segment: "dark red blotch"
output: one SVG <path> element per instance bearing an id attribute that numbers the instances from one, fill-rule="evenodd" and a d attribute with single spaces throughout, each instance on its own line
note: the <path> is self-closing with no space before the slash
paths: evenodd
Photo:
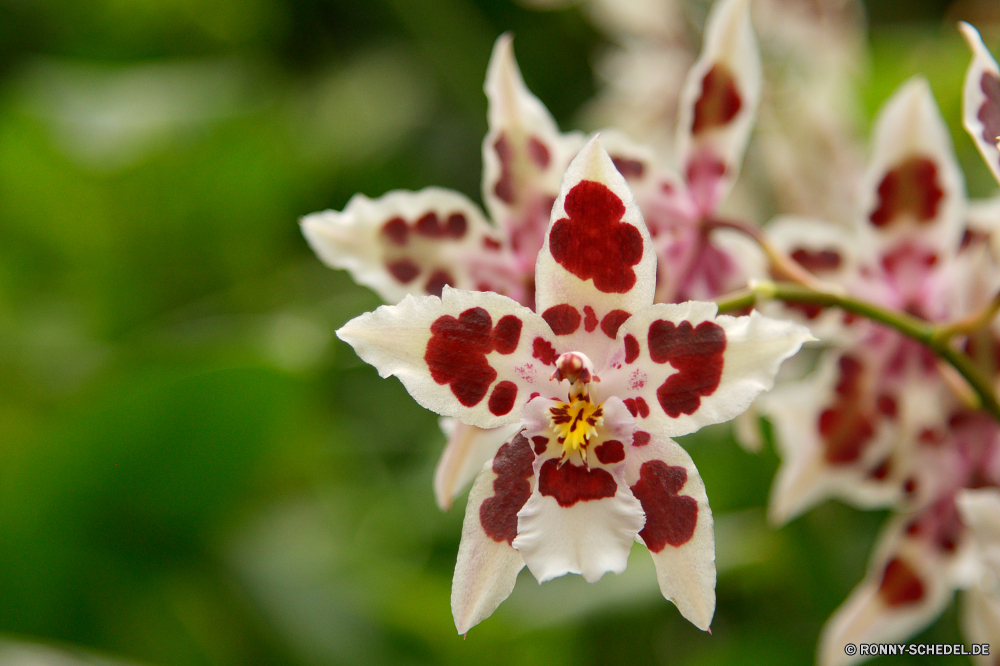
<path id="1" fill-rule="evenodd" d="M 571 334 L 579 328 L 582 318 L 580 312 L 572 306 L 567 304 L 560 304 L 547 309 L 542 313 L 542 317 L 549 325 L 553 333 L 557 335 L 566 335 Z"/>
<path id="2" fill-rule="evenodd" d="M 693 328 L 689 321 L 683 321 L 677 326 L 666 320 L 656 320 L 649 326 L 648 341 L 650 357 L 656 363 L 669 363 L 679 371 L 671 376 L 657 389 L 657 398 L 665 413 L 675 419 L 681 414 L 693 414 L 701 405 L 701 398 L 713 394 L 719 386 L 723 369 L 726 339 L 724 330 L 713 322 L 706 321 Z"/>
<path id="3" fill-rule="evenodd" d="M 734 77 L 722 64 L 717 63 L 703 76 L 701 93 L 694 107 L 694 117 L 691 133 L 696 134 L 709 129 L 723 126 L 732 121 L 742 107 L 742 100 Z"/>
<path id="4" fill-rule="evenodd" d="M 598 468 L 590 469 L 567 462 L 560 466 L 558 460 L 554 458 L 545 462 L 539 470 L 539 491 L 542 495 L 554 497 L 561 507 L 570 507 L 581 501 L 598 500 L 615 496 L 617 485 L 612 475 L 605 470 Z"/>
<path id="5" fill-rule="evenodd" d="M 851 355 L 844 355 L 838 361 L 840 376 L 835 389 L 836 397 L 834 404 L 821 412 L 818 421 L 818 428 L 823 441 L 826 461 L 832 464 L 844 464 L 853 462 L 859 458 L 864 447 L 875 434 L 871 416 L 864 404 L 862 392 L 863 364 Z"/>
<path id="6" fill-rule="evenodd" d="M 608 313 L 601 321 L 601 330 L 610 338 L 615 340 L 618 330 L 622 324 L 630 318 L 631 314 L 625 310 L 616 309 Z"/>
<path id="7" fill-rule="evenodd" d="M 511 441 L 501 446 L 492 462 L 492 470 L 498 476 L 493 482 L 494 494 L 481 504 L 479 514 L 481 524 L 485 533 L 494 541 L 511 543 L 517 535 L 517 514 L 532 494 L 529 480 L 532 476 L 534 456 L 527 439 L 519 432 Z"/>
<path id="8" fill-rule="evenodd" d="M 909 213 L 915 217 L 918 222 L 925 223 L 936 218 L 938 206 L 944 196 L 944 192 L 938 182 L 938 170 L 934 161 L 927 157 L 914 156 L 909 158 L 888 172 L 883 178 L 878 187 L 879 206 L 870 215 L 870 221 L 877 227 L 883 227 L 891 223 L 903 213 Z"/>
<path id="9" fill-rule="evenodd" d="M 549 235 L 549 249 L 555 261 L 581 280 L 593 279 L 595 288 L 604 293 L 626 293 L 632 289 L 637 280 L 633 266 L 639 263 L 643 255 L 643 241 L 639 230 L 630 224 L 621 222 L 625 207 L 620 198 L 604 185 L 595 181 L 583 180 L 570 190 L 565 199 L 565 211 L 569 217 L 560 219 L 553 225 Z"/>
<path id="10" fill-rule="evenodd" d="M 520 336 L 521 321 L 512 314 L 502 317 L 496 328 L 492 328 L 492 319 L 485 309 L 477 307 L 463 311 L 457 319 L 449 315 L 443 315 L 433 322 L 430 328 L 432 335 L 427 344 L 424 359 L 435 382 L 439 384 L 449 384 L 452 392 L 462 405 L 471 408 L 483 400 L 490 385 L 496 379 L 497 373 L 488 363 L 485 356 L 494 350 L 507 355 L 515 350 Z"/>
<path id="11" fill-rule="evenodd" d="M 678 494 L 688 478 L 685 467 L 671 466 L 660 460 L 652 460 L 641 464 L 639 481 L 631 487 L 632 494 L 639 500 L 646 515 L 645 527 L 639 533 L 650 552 L 660 552 L 668 545 L 678 547 L 690 541 L 697 525 L 698 509 L 697 501 L 689 496 Z"/>
<path id="12" fill-rule="evenodd" d="M 607 440 L 595 448 L 595 453 L 600 463 L 605 464 L 613 464 L 623 461 L 625 458 L 624 446 L 622 442 L 617 440 Z"/>
<path id="13" fill-rule="evenodd" d="M 880 593 L 888 606 L 895 607 L 919 602 L 924 597 L 924 586 L 921 580 L 906 562 L 898 558 L 894 558 L 887 563 L 879 589 Z"/>

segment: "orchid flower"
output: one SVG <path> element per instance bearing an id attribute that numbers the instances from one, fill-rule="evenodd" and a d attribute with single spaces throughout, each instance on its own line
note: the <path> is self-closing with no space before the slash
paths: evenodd
<path id="1" fill-rule="evenodd" d="M 897 511 L 878 538 L 866 577 L 828 621 L 818 648 L 820 665 L 858 662 L 862 657 L 845 655 L 846 643 L 889 643 L 906 639 L 938 618 L 957 589 L 969 588 L 963 615 L 968 634 L 973 639 L 1000 635 L 1000 598 L 990 565 L 992 549 L 979 543 L 990 530 L 987 513 L 1000 482 L 1000 425 L 986 413 L 970 408 L 930 351 L 894 332 L 867 322 L 827 320 L 820 326 L 834 332 L 835 345 L 813 378 L 775 391 L 764 399 L 764 409 L 774 421 L 783 458 L 772 496 L 772 517 L 782 523 L 826 497 L 838 496 L 862 507 L 893 506 Z M 785 219 L 772 228 L 778 243 L 825 278 L 886 307 L 934 321 L 953 321 L 986 306 L 1000 285 L 1000 266 L 993 246 L 1000 222 L 968 224 L 962 185 L 946 130 L 925 83 L 911 80 L 886 105 L 876 124 L 872 159 L 853 235 L 828 230 L 818 235 L 819 224 Z M 965 124 L 996 175 L 1000 154 L 987 140 L 991 125 L 1000 125 L 1000 90 L 997 66 L 970 25 L 962 28 L 975 53 L 965 86 Z M 969 334 L 964 348 L 982 369 L 992 372 L 994 387 L 1000 385 L 996 352 L 1000 335 L 989 326 Z M 819 321 L 819 311 L 806 310 L 799 315 Z M 851 246 L 869 249 L 851 253 Z"/>
<path id="2" fill-rule="evenodd" d="M 804 327 L 752 314 L 746 317 L 717 316 L 714 303 L 653 304 L 657 258 L 641 214 L 623 178 L 595 137 L 575 156 L 562 181 L 535 268 L 537 313 L 504 295 L 445 288 L 440 296 L 411 296 L 350 321 L 336 333 L 384 377 L 395 375 L 422 406 L 482 428 L 515 427 L 516 431 L 482 468 L 470 493 L 452 591 L 452 607 L 458 631 L 463 634 L 487 616 L 510 594 L 518 572 L 525 564 L 540 582 L 574 572 L 593 582 L 609 571 L 624 571 L 632 541 L 644 543 L 653 557 L 661 590 L 696 627 L 708 629 L 714 610 L 715 569 L 711 514 L 702 480 L 687 453 L 670 438 L 737 416 L 762 391 L 771 387 L 780 363 L 812 337 Z"/>
<path id="3" fill-rule="evenodd" d="M 866 508 L 891 505 L 917 489 L 910 481 L 910 450 L 920 441 L 936 441 L 947 428 L 949 406 L 957 402 L 932 353 L 918 343 L 878 324 L 813 307 L 769 309 L 768 313 L 806 321 L 820 337 L 839 343 L 820 361 L 818 371 L 804 381 L 786 384 L 763 399 L 760 408 L 773 420 L 783 461 L 775 481 L 771 504 L 772 519 L 781 524 L 828 497 L 839 497 Z M 886 104 L 876 120 L 871 159 L 861 188 L 855 225 L 849 231 L 816 221 L 784 217 L 768 227 L 771 240 L 820 278 L 891 310 L 908 312 L 932 321 L 943 321 L 958 314 L 953 291 L 963 233 L 965 204 L 964 187 L 945 124 L 923 79 L 913 79 L 902 86 Z"/>
<path id="4" fill-rule="evenodd" d="M 526 88 L 514 58 L 509 34 L 496 40 L 484 87 L 489 103 L 489 131 L 484 141 L 483 197 L 493 223 L 464 195 L 434 187 L 414 193 L 395 190 L 375 200 L 356 194 L 342 212 L 326 211 L 303 217 L 302 232 L 321 259 L 333 267 L 347 269 L 357 282 L 369 286 L 392 304 L 409 294 L 441 295 L 445 286 L 504 294 L 529 307 L 535 306 L 534 267 L 562 174 L 585 140 L 580 133 L 561 134 L 544 105 Z M 737 233 L 724 230 L 712 232 L 698 228 L 699 216 L 720 200 L 736 177 L 759 93 L 760 74 L 746 0 L 724 0 L 712 14 L 703 57 L 692 71 L 685 91 L 690 130 L 684 134 L 689 178 L 683 183 L 661 166 L 657 154 L 614 132 L 606 134 L 615 165 L 637 189 L 640 210 L 652 226 L 654 248 L 661 258 L 657 300 L 668 302 L 712 297 L 746 284 L 747 276 L 762 271 L 759 250 Z M 445 510 L 512 433 L 509 428 L 486 431 L 445 417 L 441 423 L 449 439 L 435 474 L 435 493 L 439 506 Z"/>
<path id="5" fill-rule="evenodd" d="M 756 245 L 740 233 L 710 227 L 738 176 L 760 98 L 762 81 L 760 57 L 751 23 L 748 0 L 722 0 L 714 5 L 707 23 L 703 51 L 686 76 L 680 95 L 673 167 L 660 166 L 641 151 L 617 140 L 608 148 L 632 187 L 651 234 L 660 261 L 656 298 L 657 302 L 680 302 L 690 299 L 709 299 L 745 286 L 749 276 L 763 272 L 763 257 Z"/>

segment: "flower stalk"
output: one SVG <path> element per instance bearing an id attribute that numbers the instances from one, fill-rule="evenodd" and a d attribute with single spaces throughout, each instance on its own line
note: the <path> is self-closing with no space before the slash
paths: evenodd
<path id="1" fill-rule="evenodd" d="M 769 300 L 834 307 L 859 315 L 892 328 L 907 336 L 924 344 L 938 356 L 948 362 L 968 383 L 977 396 L 980 406 L 1000 423 L 1000 403 L 988 378 L 983 375 L 968 356 L 951 345 L 950 341 L 957 333 L 971 332 L 970 322 L 976 321 L 980 327 L 987 325 L 1000 306 L 1000 298 L 995 298 L 989 307 L 976 316 L 962 321 L 935 325 L 903 312 L 896 312 L 857 298 L 814 289 L 800 284 L 785 282 L 760 281 L 752 284 L 750 288 L 716 299 L 720 313 L 738 311 Z"/>

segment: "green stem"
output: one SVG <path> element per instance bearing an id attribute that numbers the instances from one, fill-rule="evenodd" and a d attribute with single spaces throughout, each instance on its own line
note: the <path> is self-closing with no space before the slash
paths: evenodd
<path id="1" fill-rule="evenodd" d="M 895 329 L 903 334 L 924 344 L 956 369 L 974 390 L 983 409 L 1000 422 L 1000 407 L 989 380 L 980 373 L 970 358 L 950 345 L 950 336 L 942 335 L 940 330 L 947 329 L 947 325 L 939 327 L 903 312 L 895 312 L 849 296 L 814 290 L 798 284 L 767 282 L 756 283 L 752 288 L 716 300 L 720 314 L 743 309 L 761 301 L 778 300 L 789 303 L 801 303 L 838 308 L 867 318 Z"/>

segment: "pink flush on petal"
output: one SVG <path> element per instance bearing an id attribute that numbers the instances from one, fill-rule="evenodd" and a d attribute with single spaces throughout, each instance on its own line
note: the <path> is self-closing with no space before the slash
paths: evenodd
<path id="1" fill-rule="evenodd" d="M 569 191 L 565 199 L 565 210 L 568 216 L 555 222 L 549 234 L 550 251 L 555 261 L 581 280 L 593 279 L 595 288 L 606 293 L 628 293 L 636 283 L 636 274 L 632 267 L 640 262 L 643 252 L 643 240 L 638 228 L 621 221 L 626 209 L 622 201 L 606 186 L 595 181 L 583 180 Z"/>

